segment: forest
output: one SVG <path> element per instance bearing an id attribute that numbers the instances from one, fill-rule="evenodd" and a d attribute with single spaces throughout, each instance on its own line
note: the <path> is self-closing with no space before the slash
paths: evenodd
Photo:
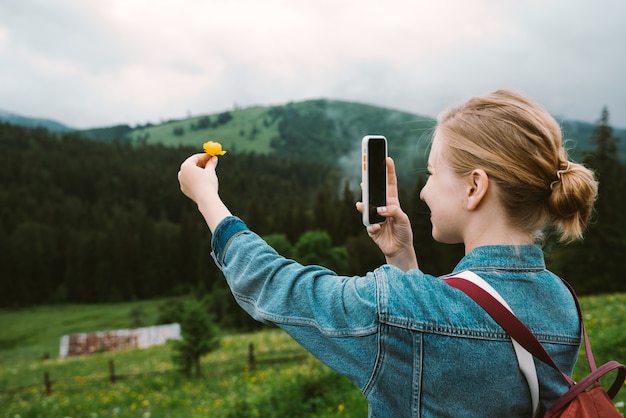
<path id="1" fill-rule="evenodd" d="M 243 326 L 246 321 L 227 295 L 228 291 L 210 256 L 210 233 L 194 204 L 180 193 L 177 177 L 178 167 L 185 158 L 202 147 L 94 140 L 77 132 L 51 132 L 42 128 L 24 128 L 0 122 L 0 307 L 8 308 L 55 303 L 92 303 L 136 300 L 196 293 L 212 300 L 215 315 L 225 326 Z M 357 180 L 328 158 L 290 158 L 289 152 L 266 154 L 244 151 L 232 152 L 219 159 L 220 194 L 229 207 L 282 254 L 304 263 L 322 264 L 346 275 L 359 275 L 382 264 L 385 260 L 366 234 L 354 205 L 360 196 Z M 580 294 L 626 291 L 626 280 L 623 276 L 626 245 L 626 215 L 624 163 L 618 158 L 618 140 L 609 124 L 608 110 L 604 110 L 589 139 L 594 149 L 580 151 L 585 163 L 596 172 L 600 180 L 600 195 L 592 223 L 584 241 L 567 246 L 557 245 L 550 236 L 544 244 L 549 268 L 566 278 Z M 431 239 L 428 209 L 419 199 L 419 191 L 425 179 L 419 172 L 414 175 L 414 183 L 400 189 L 400 199 L 413 224 L 416 249 L 422 270 L 437 275 L 450 271 L 462 255 L 462 247 L 438 244 Z M 279 128 L 280 136 L 273 140 L 273 146 L 293 147 L 287 125 Z M 335 152 L 328 148 L 326 156 Z"/>

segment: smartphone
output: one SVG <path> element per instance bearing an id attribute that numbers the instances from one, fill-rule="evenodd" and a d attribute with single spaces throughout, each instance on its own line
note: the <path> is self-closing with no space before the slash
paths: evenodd
<path id="1" fill-rule="evenodd" d="M 376 208 L 382 206 L 386 206 L 387 182 L 386 158 L 387 156 L 387 141 L 386 137 L 379 135 L 368 135 L 362 138 L 362 201 L 364 206 L 363 215 L 363 225 L 368 226 L 383 222 L 387 219 L 378 214 Z"/>

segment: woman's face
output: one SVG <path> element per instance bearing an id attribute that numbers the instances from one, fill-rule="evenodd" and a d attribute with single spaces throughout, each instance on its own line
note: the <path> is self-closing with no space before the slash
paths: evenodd
<path id="1" fill-rule="evenodd" d="M 448 164 L 446 159 L 445 146 L 436 133 L 433 141 L 427 164 L 428 179 L 419 196 L 427 205 L 431 211 L 432 236 L 436 241 L 450 244 L 463 242 L 463 229 L 466 211 L 465 206 L 464 192 L 466 183 L 452 169 Z"/>

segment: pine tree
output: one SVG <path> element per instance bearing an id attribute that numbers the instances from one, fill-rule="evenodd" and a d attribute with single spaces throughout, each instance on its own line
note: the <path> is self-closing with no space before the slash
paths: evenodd
<path id="1" fill-rule="evenodd" d="M 589 251 L 595 253 L 594 261 L 593 282 L 598 284 L 598 290 L 607 291 L 626 290 L 626 279 L 621 278 L 624 268 L 623 255 L 626 250 L 626 231 L 625 214 L 626 208 L 623 197 L 626 190 L 624 179 L 624 165 L 619 161 L 617 144 L 620 139 L 613 135 L 613 129 L 609 123 L 609 113 L 606 107 L 602 110 L 600 119 L 592 134 L 592 141 L 596 146 L 596 150 L 585 158 L 585 163 L 594 170 L 599 181 L 599 195 L 596 205 L 596 221 L 589 227 L 588 236 Z"/>
<path id="2" fill-rule="evenodd" d="M 201 365 L 200 360 L 202 356 L 220 347 L 219 330 L 215 324 L 212 317 L 200 303 L 193 301 L 184 306 L 180 322 L 182 340 L 176 341 L 174 346 L 175 352 L 174 357 L 174 361 L 180 365 L 187 377 L 191 377 L 192 368 L 195 368 L 195 373 L 196 377 L 201 377 Z"/>
<path id="3" fill-rule="evenodd" d="M 599 182 L 599 192 L 594 214 L 583 241 L 570 246 L 556 249 L 552 255 L 549 267 L 572 283 L 578 293 L 583 294 L 622 291 L 626 290 L 626 280 L 623 276 L 624 266 L 623 255 L 626 251 L 626 207 L 623 197 L 626 192 L 626 184 L 624 180 L 624 165 L 619 161 L 617 145 L 619 138 L 613 135 L 613 129 L 609 123 L 609 112 L 605 107 L 597 124 L 592 133 L 591 141 L 596 146 L 595 150 L 585 153 L 584 164 L 594 171 Z"/>

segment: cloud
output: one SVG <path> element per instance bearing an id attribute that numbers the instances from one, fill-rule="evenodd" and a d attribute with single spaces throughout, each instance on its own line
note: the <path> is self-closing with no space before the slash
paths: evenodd
<path id="1" fill-rule="evenodd" d="M 0 107 L 22 114 L 48 117 L 79 127 L 142 122 L 223 110 L 237 103 L 241 105 L 276 103 L 315 97 L 327 97 L 378 104 L 433 116 L 452 103 L 502 87 L 519 88 L 543 103 L 551 112 L 571 118 L 594 120 L 606 104 L 615 120 L 626 126 L 626 104 L 621 73 L 626 63 L 626 52 L 617 33 L 625 16 L 626 5 L 618 0 L 579 1 L 560 0 L 516 2 L 489 0 L 452 0 L 443 2 L 404 0 L 375 1 L 369 0 L 303 0 L 296 2 L 285 0 L 183 0 L 176 2 L 161 0 L 60 0 L 53 2 L 25 0 L 0 4 L 0 78 L 12 81 L 0 84 Z"/>
<path id="2" fill-rule="evenodd" d="M 9 33 L 7 29 L 2 27 L 0 27 L 0 53 L 2 50 L 6 45 L 9 41 Z"/>

